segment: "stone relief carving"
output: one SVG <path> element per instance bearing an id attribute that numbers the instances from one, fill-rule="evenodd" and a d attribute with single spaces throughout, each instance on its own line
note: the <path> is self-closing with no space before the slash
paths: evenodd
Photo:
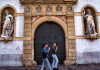
<path id="1" fill-rule="evenodd" d="M 46 12 L 52 12 L 52 7 L 49 5 L 47 5 L 46 10 Z"/>
<path id="2" fill-rule="evenodd" d="M 4 18 L 5 18 L 3 22 L 3 27 L 1 37 L 8 38 L 6 37 L 10 37 L 14 29 L 14 18 L 7 9 L 6 11 L 5 9 L 5 14 Z"/>
<path id="3" fill-rule="evenodd" d="M 72 11 L 72 5 L 67 5 L 67 9 L 68 11 Z"/>
<path id="4" fill-rule="evenodd" d="M 61 5 L 57 5 L 56 10 L 56 11 L 61 12 L 62 10 L 62 6 Z"/>
<path id="5" fill-rule="evenodd" d="M 42 8 L 41 5 L 38 5 L 36 8 L 36 12 L 39 13 L 40 13 Z"/>
<path id="6" fill-rule="evenodd" d="M 92 14 L 92 11 L 90 9 L 86 9 L 86 11 L 84 11 L 84 19 L 86 22 L 86 34 L 89 35 L 97 35 L 95 25 L 94 18 Z"/>
<path id="7" fill-rule="evenodd" d="M 31 7 L 32 6 L 29 5 L 25 6 L 25 13 L 31 13 Z"/>
<path id="8" fill-rule="evenodd" d="M 73 14 L 73 10 L 72 5 L 68 4 L 70 5 L 67 5 L 66 11 L 67 9 L 67 14 L 72 15 Z"/>

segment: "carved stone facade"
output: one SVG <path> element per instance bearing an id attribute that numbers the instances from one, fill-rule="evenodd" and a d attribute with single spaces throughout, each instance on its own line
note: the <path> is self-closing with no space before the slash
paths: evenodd
<path id="1" fill-rule="evenodd" d="M 62 11 L 62 6 L 61 5 L 57 5 L 56 10 L 57 11 L 59 12 Z"/>
<path id="2" fill-rule="evenodd" d="M 0 24 L 1 22 L 2 14 L 2 10 L 7 7 L 7 8 L 9 7 L 13 9 L 14 10 L 13 14 L 14 18 L 14 32 L 12 37 L 8 39 L 3 39 L 5 38 L 0 37 L 0 45 L 1 45 L 0 49 L 0 62 L 1 60 L 0 66 L 3 66 L 3 62 L 5 66 L 9 66 L 13 65 L 22 66 L 22 65 L 29 66 L 36 65 L 37 63 L 35 60 L 35 48 L 34 50 L 35 44 L 35 38 L 36 30 L 45 22 L 53 22 L 60 26 L 62 29 L 65 36 L 64 35 L 65 51 L 65 56 L 66 54 L 63 64 L 68 65 L 80 63 L 84 64 L 89 62 L 90 57 L 86 58 L 89 55 L 95 59 L 96 58 L 100 63 L 100 58 L 98 58 L 98 56 L 100 57 L 99 52 L 100 54 L 100 43 L 99 45 L 100 39 L 100 19 L 100 10 L 98 2 L 95 0 L 92 1 L 92 2 L 89 0 L 12 0 L 12 3 L 9 3 L 11 1 L 9 0 L 6 1 L 8 3 L 3 3 L 4 1 L 2 0 L 0 0 Z M 85 8 L 86 7 L 91 7 L 92 10 L 93 8 L 95 12 L 94 17 L 95 15 L 96 29 L 98 35 L 92 37 L 85 35 L 85 28 L 83 16 L 83 11 Z M 15 63 L 10 63 L 10 65 L 4 62 L 7 61 L 11 61 L 11 59 L 9 58 L 15 59 L 14 62 Z M 6 60 L 2 61 L 4 58 L 8 57 L 8 56 L 10 57 Z M 91 62 L 95 62 L 96 61 L 91 59 Z M 13 49 L 15 51 L 9 51 Z M 14 55 L 9 55 L 13 53 Z M 6 57 L 1 57 L 4 55 Z M 18 61 L 16 61 L 16 57 L 17 58 Z M 77 5 L 77 1 L 79 1 L 78 3 Z M 96 9 L 94 8 L 96 5 Z M 97 57 L 95 57 L 95 53 L 96 55 Z M 94 7 L 92 6 L 93 3 Z M 7 54 L 8 52 L 10 54 Z M 89 5 L 90 3 L 91 5 Z M 3 49 L 3 53 L 2 51 Z M 6 51 L 7 53 L 5 53 Z M 16 56 L 14 57 L 12 56 Z M 5 41 L 6 40 L 8 41 Z M 90 52 L 92 53 L 89 53 Z M 17 54 L 19 55 L 16 55 Z"/>
<path id="3" fill-rule="evenodd" d="M 25 40 L 24 43 L 24 47 L 23 60 L 25 65 L 28 66 L 32 65 L 36 65 L 37 63 L 38 62 L 34 61 L 34 35 L 36 30 L 38 26 L 44 22 L 48 21 L 52 21 L 55 22 L 62 27 L 65 34 L 65 44 L 66 56 L 66 60 L 64 62 L 65 65 L 75 64 L 76 62 L 76 50 L 75 37 L 74 39 L 75 33 L 74 17 L 73 11 L 74 3 L 78 2 L 77 1 L 77 0 L 76 1 L 74 0 L 68 1 L 70 0 L 66 1 L 68 0 L 65 1 L 67 3 L 63 3 L 64 1 L 62 0 L 60 1 L 62 1 L 62 4 L 51 4 L 54 2 L 50 3 L 51 2 L 44 4 L 39 4 L 41 2 L 36 1 L 38 2 L 38 4 L 37 6 L 37 3 L 34 2 L 37 0 L 33 1 L 33 3 L 29 3 L 31 9 L 31 13 L 27 15 L 28 14 L 24 14 L 24 23 L 25 21 L 24 25 L 25 23 L 24 32 L 24 37 L 28 37 L 30 38 L 29 40 Z M 25 9 L 27 6 L 27 4 L 24 0 L 20 2 L 23 4 L 24 4 Z M 63 14 L 58 14 L 58 12 L 60 12 Z M 51 1 L 53 0 L 49 0 Z M 58 0 L 57 2 L 59 2 Z M 39 13 L 41 14 L 38 14 Z"/>

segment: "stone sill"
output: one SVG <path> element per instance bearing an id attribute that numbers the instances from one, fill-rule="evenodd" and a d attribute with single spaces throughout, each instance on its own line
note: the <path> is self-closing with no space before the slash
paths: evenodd
<path id="1" fill-rule="evenodd" d="M 66 38 L 71 39 L 99 39 L 100 37 L 100 35 L 98 35 L 91 37 L 87 35 L 83 35 L 79 36 L 69 36 Z M 7 41 L 11 40 L 9 41 L 14 40 L 32 40 L 32 38 L 30 37 L 10 37 L 6 39 L 2 37 L 0 37 L 0 41 L 5 41 L 9 40 Z"/>
<path id="2" fill-rule="evenodd" d="M 92 36 L 93 37 L 86 35 L 82 35 L 80 36 L 68 36 L 68 39 L 99 39 L 100 37 L 100 35 Z"/>
<path id="3" fill-rule="evenodd" d="M 2 41 L 6 41 L 19 40 L 31 40 L 31 37 L 12 37 L 6 38 L 0 37 L 0 40 Z"/>
<path id="4" fill-rule="evenodd" d="M 78 0 L 64 0 L 64 2 L 69 3 L 77 3 Z"/>
<path id="5" fill-rule="evenodd" d="M 100 38 L 100 35 L 92 36 L 86 35 L 82 35 L 84 36 L 76 36 L 76 38 L 82 38 L 91 39 L 95 39 Z"/>
<path id="6" fill-rule="evenodd" d="M 4 38 L 5 37 L 0 37 L 0 40 L 4 40 L 5 41 L 14 39 L 12 37 Z"/>

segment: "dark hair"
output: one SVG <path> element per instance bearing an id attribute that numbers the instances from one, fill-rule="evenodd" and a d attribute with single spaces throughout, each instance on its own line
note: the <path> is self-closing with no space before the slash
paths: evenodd
<path id="1" fill-rule="evenodd" d="M 43 43 L 42 46 L 42 48 L 47 44 L 49 43 Z"/>

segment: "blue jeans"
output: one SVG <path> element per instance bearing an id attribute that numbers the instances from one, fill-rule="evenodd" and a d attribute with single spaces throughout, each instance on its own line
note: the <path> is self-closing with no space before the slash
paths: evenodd
<path id="1" fill-rule="evenodd" d="M 52 70 L 51 66 L 49 62 L 48 58 L 43 58 L 43 62 L 41 68 L 41 70 L 44 70 L 44 66 L 47 65 L 49 69 L 50 70 Z"/>
<path id="2" fill-rule="evenodd" d="M 52 68 L 57 68 L 59 60 L 58 59 L 56 54 L 52 54 L 53 59 Z"/>

